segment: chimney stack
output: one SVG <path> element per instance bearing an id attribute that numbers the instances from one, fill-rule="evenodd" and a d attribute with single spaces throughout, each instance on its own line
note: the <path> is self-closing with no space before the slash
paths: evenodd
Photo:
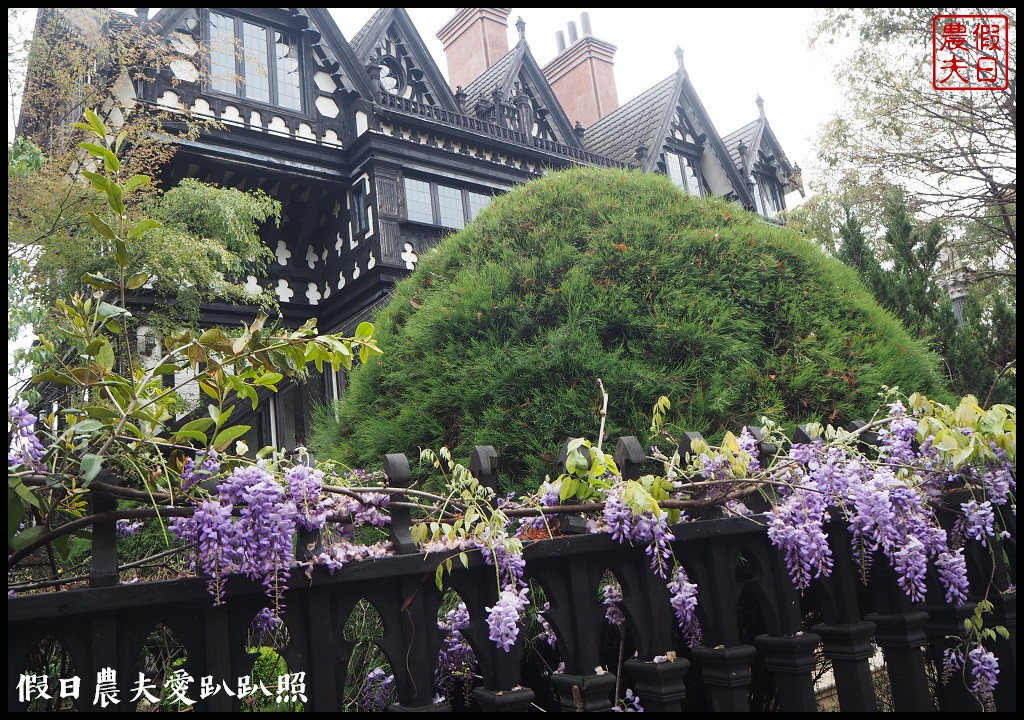
<path id="1" fill-rule="evenodd" d="M 593 36 L 589 13 L 581 13 L 580 20 L 583 32 L 582 38 L 578 35 L 576 21 L 570 21 L 567 26 L 569 44 L 567 48 L 561 30 L 555 34 L 559 54 L 542 70 L 570 121 L 588 127 L 618 108 L 617 93 L 614 76 L 614 54 L 617 47 Z"/>
<path id="2" fill-rule="evenodd" d="M 435 35 L 441 40 L 447 60 L 449 84 L 453 91 L 459 86 L 468 86 L 509 51 L 507 22 L 512 8 L 461 8 Z"/>

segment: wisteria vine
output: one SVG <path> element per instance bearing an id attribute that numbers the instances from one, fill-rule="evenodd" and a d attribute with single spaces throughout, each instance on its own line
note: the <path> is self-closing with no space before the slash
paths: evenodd
<path id="1" fill-rule="evenodd" d="M 766 421 L 759 437 L 747 429 L 738 436 L 727 434 L 718 448 L 699 441 L 669 455 L 652 446 L 650 458 L 662 462 L 664 473 L 625 481 L 611 456 L 581 438 L 570 443 L 564 472 L 524 498 L 497 497 L 444 450 L 422 454 L 446 477 L 447 496 L 419 492 L 420 521 L 411 528 L 425 554 L 443 553 L 437 565 L 438 585 L 456 558 L 465 565 L 473 552 L 495 571 L 494 600 L 485 607 L 488 636 L 495 647 L 508 653 L 519 640 L 532 595 L 525 577 L 524 546 L 557 533 L 556 511 L 582 501 L 587 530 L 645 550 L 650 572 L 664 581 L 679 628 L 690 647 L 701 644 L 697 588 L 678 557 L 675 530 L 713 505 L 763 524 L 772 543 L 780 550 L 795 587 L 802 592 L 835 569 L 828 529 L 837 522 L 846 525 L 863 578 L 867 579 L 876 558 L 885 558 L 910 602 L 924 602 L 932 569 L 947 603 L 962 606 L 970 596 L 965 551 L 970 542 L 988 550 L 1008 535 L 1006 519 L 1015 515 L 1015 408 L 1000 405 L 984 411 L 972 397 L 952 409 L 917 395 L 899 398 L 892 392 L 877 417 L 857 430 L 805 427 L 804 441 L 788 443 L 778 427 Z M 179 490 L 194 506 L 193 516 L 174 518 L 169 525 L 180 542 L 195 545 L 194 570 L 205 576 L 215 603 L 223 602 L 227 578 L 238 573 L 261 583 L 271 604 L 257 617 L 257 630 L 264 633 L 283 622 L 283 589 L 298 566 L 311 577 L 316 565 L 332 573 L 351 562 L 394 553 L 387 531 L 396 488 L 381 487 L 374 477 L 286 463 L 278 454 L 255 463 L 223 458 L 210 449 L 187 460 L 180 471 Z M 989 699 L 998 679 L 998 660 L 985 643 L 996 635 L 979 620 L 969 625 L 965 642 L 945 654 L 944 672 L 962 671 L 976 696 Z M 451 696 L 455 677 L 473 678 L 478 660 L 462 631 L 470 622 L 465 604 L 458 604 L 439 625 L 445 636 L 436 674 L 438 697 Z M 32 430 L 35 420 L 23 403 L 9 409 L 10 437 L 9 465 L 13 470 L 38 469 L 44 449 Z M 393 690 L 394 678 L 376 670 L 366 679 L 363 707 L 383 708 Z M 623 625 L 621 588 L 615 582 L 601 588 L 608 623 Z M 295 548 L 296 530 L 318 533 L 320 549 L 305 556 Z M 764 514 L 754 514 L 744 501 L 766 493 L 773 502 Z M 543 605 L 537 615 L 548 645 L 558 646 Z M 942 525 L 937 509 L 954 497 L 955 521 Z M 121 520 L 116 529 L 123 538 L 139 532 L 142 522 Z M 639 699 L 619 698 L 619 709 L 640 710 Z M 780 449 L 767 463 L 760 452 L 771 444 Z M 674 437 L 656 421 L 657 434 L 677 446 Z M 654 416 L 661 421 L 669 403 L 660 400 Z M 986 598 L 978 603 L 978 616 L 991 608 Z"/>

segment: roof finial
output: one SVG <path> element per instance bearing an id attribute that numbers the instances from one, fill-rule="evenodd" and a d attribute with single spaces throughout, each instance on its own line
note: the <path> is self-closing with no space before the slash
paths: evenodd
<path id="1" fill-rule="evenodd" d="M 678 65 L 680 69 L 684 69 L 684 51 L 678 44 L 675 50 L 675 55 L 677 59 Z"/>
<path id="2" fill-rule="evenodd" d="M 764 101 L 762 97 L 758 94 L 756 98 L 755 102 L 758 107 L 760 115 L 764 117 Z"/>
<path id="3" fill-rule="evenodd" d="M 520 15 L 516 23 L 516 27 L 518 31 L 520 40 L 525 40 L 525 23 Z"/>

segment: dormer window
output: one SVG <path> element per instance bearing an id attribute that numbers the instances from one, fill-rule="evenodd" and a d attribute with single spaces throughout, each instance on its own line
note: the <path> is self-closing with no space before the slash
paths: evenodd
<path id="1" fill-rule="evenodd" d="M 696 161 L 689 157 L 672 152 L 665 152 L 665 161 L 667 173 L 674 184 L 685 192 L 700 197 L 702 193 L 699 169 Z"/>
<path id="2" fill-rule="evenodd" d="M 302 111 L 301 68 L 298 37 L 275 28 L 210 11 L 209 19 L 210 75 L 209 85 L 212 91 L 218 92 L 295 111 Z"/>

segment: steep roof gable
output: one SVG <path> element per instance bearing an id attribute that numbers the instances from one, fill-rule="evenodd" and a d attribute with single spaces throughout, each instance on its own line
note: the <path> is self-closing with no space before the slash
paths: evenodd
<path id="1" fill-rule="evenodd" d="M 587 129 L 585 137 L 587 150 L 648 171 L 655 171 L 667 139 L 675 134 L 685 137 L 691 144 L 703 144 L 728 180 L 731 190 L 744 205 L 754 206 L 746 184 L 739 175 L 722 140 L 710 119 L 691 82 L 682 62 L 682 50 L 676 50 L 680 65 L 675 73 L 617 109 Z M 642 145 L 646 151 L 638 153 L 638 148 Z"/>
<path id="2" fill-rule="evenodd" d="M 361 65 L 377 64 L 381 66 L 381 89 L 414 101 L 455 111 L 456 104 L 446 81 L 404 8 L 380 8 L 353 37 L 352 48 Z"/>
<path id="3" fill-rule="evenodd" d="M 724 137 L 723 141 L 727 147 L 731 160 L 743 177 L 750 176 L 759 161 L 766 162 L 776 168 L 783 176 L 784 188 L 786 192 L 798 191 L 803 195 L 804 191 L 799 167 L 790 162 L 764 114 L 763 101 L 759 96 L 756 102 L 759 109 L 758 118 Z"/>
<path id="4" fill-rule="evenodd" d="M 525 23 L 520 19 L 517 25 L 520 35 L 518 44 L 502 57 L 463 90 L 465 94 L 462 104 L 466 114 L 480 119 L 503 124 L 508 121 L 532 125 L 530 129 L 524 131 L 533 136 L 581 149 L 583 146 L 531 51 L 524 34 Z M 496 104 L 500 106 L 498 113 L 495 109 Z"/>

